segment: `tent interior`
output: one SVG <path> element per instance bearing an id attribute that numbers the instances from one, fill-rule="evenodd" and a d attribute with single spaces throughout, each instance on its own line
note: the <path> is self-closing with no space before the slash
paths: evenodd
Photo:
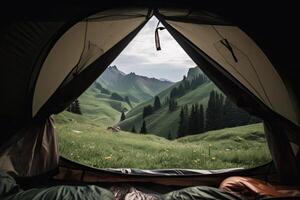
<path id="1" fill-rule="evenodd" d="M 114 5 L 110 4 L 87 7 L 72 7 L 72 9 L 55 8 L 42 14 L 48 14 L 51 19 L 43 18 L 34 21 L 31 17 L 14 20 L 8 13 L 8 20 L 4 22 L 0 32 L 1 90 L 4 95 L 0 100 L 0 105 L 4 105 L 0 112 L 0 165 L 1 173 L 0 196 L 9 198 L 14 189 L 2 189 L 7 188 L 2 181 L 14 178 L 13 188 L 18 184 L 26 191 L 33 188 L 66 186 L 62 190 L 88 199 L 84 192 L 97 193 L 97 198 L 112 199 L 111 193 L 103 188 L 120 191 L 119 186 L 129 193 L 128 185 L 142 192 L 154 199 L 172 199 L 204 197 L 215 199 L 243 199 L 242 195 L 236 191 L 245 190 L 244 194 L 256 197 L 300 197 L 299 180 L 300 155 L 299 151 L 300 139 L 298 135 L 300 123 L 299 106 L 298 80 L 293 72 L 294 63 L 289 54 L 289 48 L 284 48 L 289 37 L 283 42 L 278 40 L 276 33 L 271 37 L 268 31 L 273 31 L 273 26 L 261 28 L 265 24 L 260 22 L 260 12 L 248 21 L 249 13 L 243 10 L 244 14 L 231 12 L 227 5 L 224 10 L 213 9 L 205 3 L 201 8 L 195 4 L 188 5 L 169 3 L 136 4 L 131 6 L 118 2 Z M 191 170 L 181 169 L 149 170 L 134 169 L 130 171 L 122 169 L 97 169 L 74 162 L 60 156 L 52 116 L 63 111 L 89 87 L 124 49 L 140 31 L 152 16 L 155 16 L 190 57 L 224 94 L 238 106 L 251 114 L 263 120 L 265 134 L 272 159 L 270 163 L 250 169 Z M 159 29 L 157 29 L 156 44 L 159 48 Z M 15 198 L 24 199 L 23 193 L 16 194 Z M 251 26 L 254 19 L 258 26 Z M 41 191 L 35 189 L 35 195 Z M 101 186 L 95 188 L 90 185 Z"/>

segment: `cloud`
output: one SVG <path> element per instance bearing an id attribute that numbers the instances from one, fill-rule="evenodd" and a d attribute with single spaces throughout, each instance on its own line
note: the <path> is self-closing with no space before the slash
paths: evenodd
<path id="1" fill-rule="evenodd" d="M 170 34 L 167 30 L 163 30 L 159 32 L 160 41 L 162 50 L 157 52 L 155 45 L 155 29 L 158 22 L 157 18 L 153 17 L 149 21 L 138 34 L 130 43 L 118 57 L 113 61 L 112 65 L 116 65 L 118 68 L 126 73 L 133 72 L 137 74 L 149 76 L 159 78 L 165 78 L 173 81 L 177 81 L 181 79 L 183 75 L 187 72 L 188 68 L 192 67 L 196 65 L 189 57 L 185 52 Z"/>

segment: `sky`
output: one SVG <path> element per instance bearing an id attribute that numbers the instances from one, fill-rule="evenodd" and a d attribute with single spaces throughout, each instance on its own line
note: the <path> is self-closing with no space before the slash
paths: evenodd
<path id="1" fill-rule="evenodd" d="M 184 74 L 185 75 L 189 68 L 196 66 L 196 64 L 194 63 L 166 29 L 159 32 L 160 42 L 161 46 L 161 50 L 157 52 L 155 45 L 155 29 L 159 20 L 153 16 L 137 35 L 122 52 L 112 63 L 111 65 L 116 65 L 118 69 L 126 73 L 134 72 L 135 74 L 151 77 L 167 79 L 174 82 L 181 80 Z"/>

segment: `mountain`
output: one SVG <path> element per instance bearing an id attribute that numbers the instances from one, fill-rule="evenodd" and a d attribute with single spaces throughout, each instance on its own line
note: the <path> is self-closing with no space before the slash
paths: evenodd
<path id="1" fill-rule="evenodd" d="M 128 96 L 131 102 L 135 105 L 142 102 L 150 99 L 173 84 L 174 83 L 166 80 L 161 80 L 154 78 L 149 78 L 145 76 L 135 75 L 137 74 L 133 73 L 126 74 L 118 69 L 116 66 L 109 66 L 102 74 L 97 80 L 104 88 L 108 89 L 113 92 L 117 92 L 119 94 L 123 96 Z"/>
<path id="2" fill-rule="evenodd" d="M 160 81 L 166 81 L 171 82 L 171 81 L 165 78 L 159 78 Z"/>
<path id="3" fill-rule="evenodd" d="M 203 74 L 202 70 L 197 66 L 196 67 L 190 68 L 189 69 L 187 74 L 187 78 L 190 80 L 191 80 L 198 77 L 200 74 Z"/>
<path id="4" fill-rule="evenodd" d="M 206 109 L 209 96 L 210 92 L 213 90 L 220 92 L 220 90 L 207 78 L 203 83 L 199 83 L 195 88 L 188 90 L 181 96 L 177 97 L 176 99 L 178 106 L 176 110 L 172 112 L 169 111 L 167 100 L 170 96 L 171 91 L 183 84 L 184 80 L 175 83 L 168 88 L 158 94 L 159 98 L 162 103 L 162 107 L 151 115 L 147 116 L 145 119 L 147 126 L 147 131 L 167 138 L 170 133 L 174 139 L 178 129 L 179 119 L 180 107 L 187 104 L 190 106 L 196 103 L 203 104 Z M 143 118 L 143 110 L 145 106 L 149 105 L 153 105 L 155 99 L 153 98 L 140 104 L 131 110 L 126 114 L 126 120 L 123 121 L 118 125 L 122 128 L 120 129 L 130 131 L 134 125 L 135 129 L 139 131 L 142 124 Z M 197 77 L 201 74 L 206 77 L 198 67 L 193 67 L 195 68 L 190 68 L 186 76 L 190 83 Z"/>

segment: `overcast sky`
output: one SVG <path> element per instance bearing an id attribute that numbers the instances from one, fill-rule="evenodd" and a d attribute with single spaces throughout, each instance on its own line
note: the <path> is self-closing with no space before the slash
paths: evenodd
<path id="1" fill-rule="evenodd" d="M 182 79 L 183 75 L 187 73 L 188 68 L 196 66 L 196 65 L 189 57 L 176 41 L 172 37 L 167 30 L 159 31 L 159 34 L 161 46 L 161 50 L 157 52 L 155 45 L 155 39 L 154 35 L 156 26 L 158 21 L 156 17 L 152 17 L 149 21 L 138 34 L 123 51 L 113 62 L 111 65 L 115 65 L 122 71 L 126 73 L 134 72 L 137 74 L 146 76 L 151 77 L 160 78 L 164 78 L 173 81 L 178 81 Z"/>

